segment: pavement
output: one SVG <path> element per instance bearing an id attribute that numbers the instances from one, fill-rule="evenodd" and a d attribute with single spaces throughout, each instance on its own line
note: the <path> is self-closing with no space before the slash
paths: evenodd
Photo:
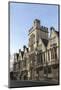
<path id="1" fill-rule="evenodd" d="M 28 80 L 21 80 L 23 81 L 19 80 L 10 80 L 9 83 L 9 87 L 13 88 L 24 87 L 28 87 L 41 86 L 46 86 L 59 85 L 59 81 L 57 80 L 42 80 L 38 81 L 34 80 L 36 81 Z"/>

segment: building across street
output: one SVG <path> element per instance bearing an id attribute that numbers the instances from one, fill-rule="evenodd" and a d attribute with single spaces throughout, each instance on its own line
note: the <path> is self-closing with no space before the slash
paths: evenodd
<path id="1" fill-rule="evenodd" d="M 22 52 L 20 48 L 19 51 L 19 53 L 15 53 L 14 56 L 13 72 L 10 72 L 13 74 L 13 78 L 11 75 L 11 79 L 18 80 L 47 80 L 45 79 L 53 80 L 57 80 L 58 82 L 59 76 L 59 56 L 60 58 L 59 53 L 59 31 L 55 30 L 55 28 L 54 27 L 50 27 L 50 34 L 49 36 L 49 31 L 47 27 L 41 25 L 41 21 L 37 19 L 36 18 L 33 22 L 33 24 L 31 28 L 29 29 L 28 36 L 28 46 L 27 48 L 24 44 L 23 49 L 23 50 Z"/>

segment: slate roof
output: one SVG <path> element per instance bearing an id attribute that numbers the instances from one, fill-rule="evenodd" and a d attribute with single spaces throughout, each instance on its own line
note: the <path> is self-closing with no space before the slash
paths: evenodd
<path id="1" fill-rule="evenodd" d="M 48 40 L 44 39 L 42 39 L 42 43 L 43 42 L 46 47 L 48 43 Z"/>
<path id="2" fill-rule="evenodd" d="M 57 34 L 59 37 L 59 31 L 55 31 Z"/>
<path id="3" fill-rule="evenodd" d="M 27 48 L 27 53 L 29 51 L 27 47 L 26 50 Z"/>
<path id="4" fill-rule="evenodd" d="M 21 51 L 21 54 L 23 58 L 24 52 L 25 51 Z"/>
<path id="5" fill-rule="evenodd" d="M 17 58 L 18 60 L 19 53 L 16 53 Z"/>

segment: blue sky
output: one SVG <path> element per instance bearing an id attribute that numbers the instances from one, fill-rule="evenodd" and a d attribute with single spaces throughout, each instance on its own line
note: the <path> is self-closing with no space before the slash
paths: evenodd
<path id="1" fill-rule="evenodd" d="M 17 51 L 21 48 L 22 50 L 23 46 L 24 45 L 28 46 L 28 31 L 32 26 L 33 20 L 37 18 L 38 19 L 41 21 L 41 25 L 46 26 L 49 28 L 52 26 L 54 26 L 58 31 L 58 7 L 54 5 L 47 5 L 35 4 L 31 4 L 17 3 L 10 3 L 10 53 L 13 54 L 15 52 L 19 52 Z"/>

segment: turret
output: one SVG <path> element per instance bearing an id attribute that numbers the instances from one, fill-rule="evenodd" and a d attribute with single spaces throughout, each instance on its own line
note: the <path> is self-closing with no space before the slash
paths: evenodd
<path id="1" fill-rule="evenodd" d="M 36 19 L 35 19 L 33 23 L 33 27 L 37 29 L 40 29 L 40 20 Z"/>

